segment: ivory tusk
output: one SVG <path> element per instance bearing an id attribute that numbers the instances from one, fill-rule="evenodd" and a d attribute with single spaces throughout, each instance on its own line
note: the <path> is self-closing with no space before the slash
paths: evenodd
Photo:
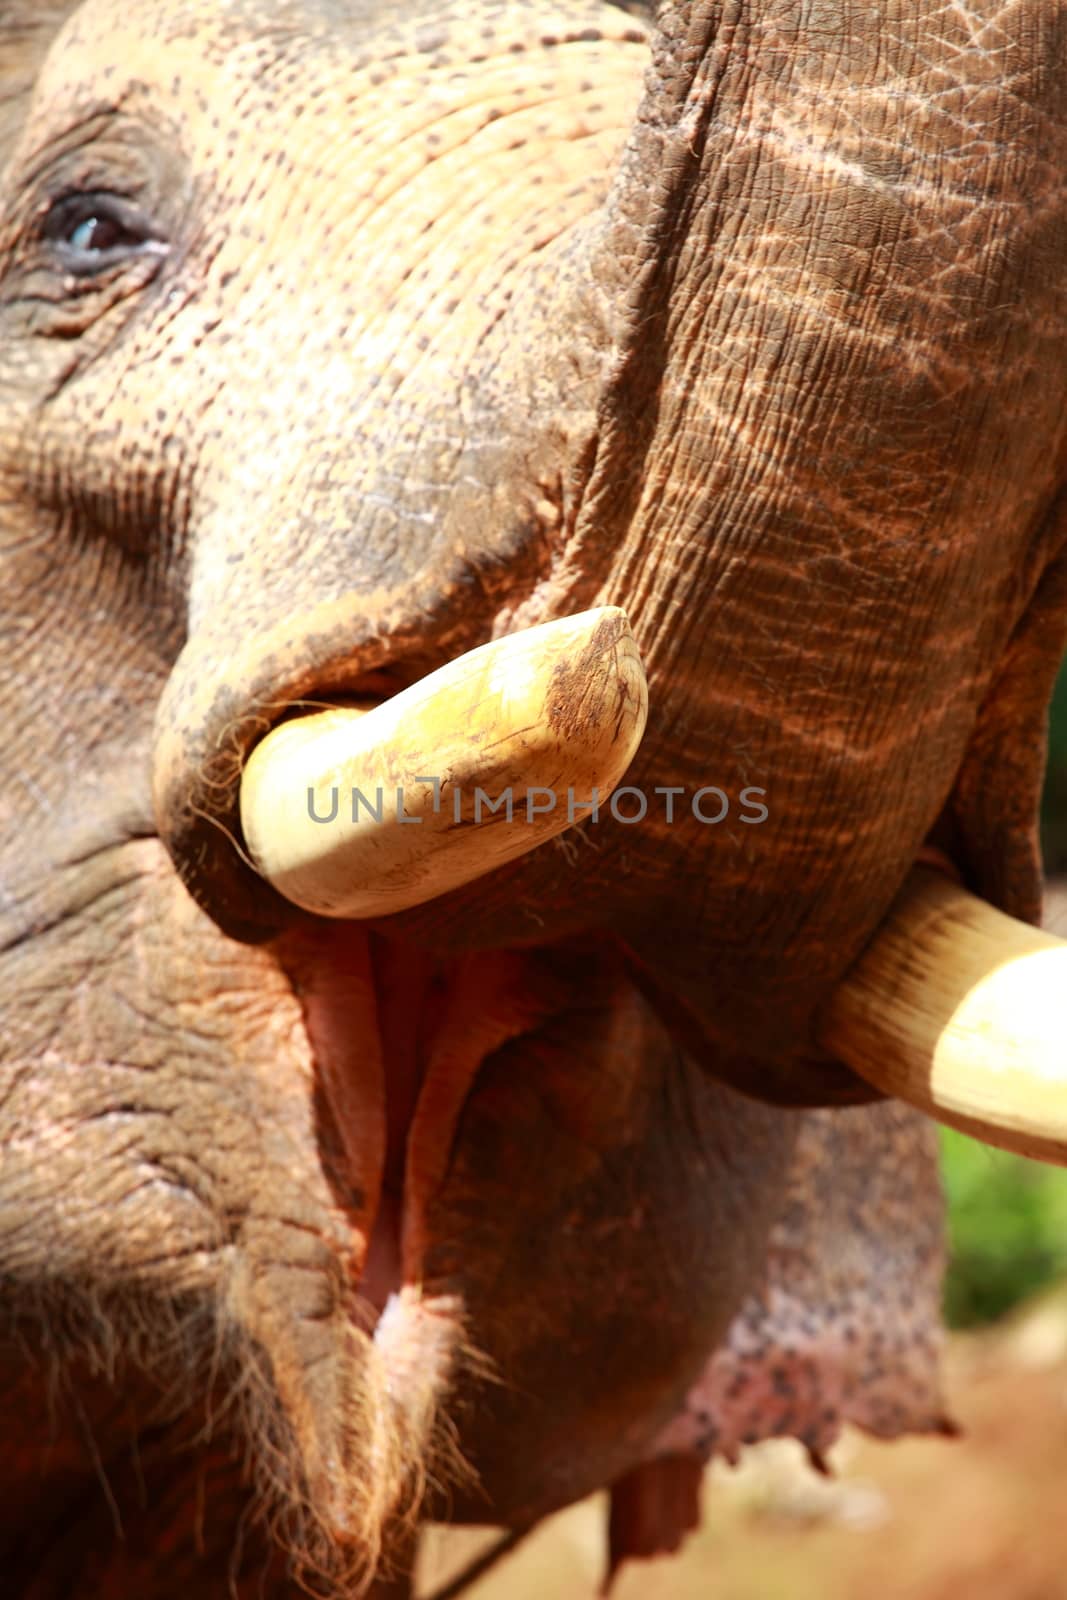
<path id="1" fill-rule="evenodd" d="M 507 636 L 467 653 L 372 709 L 336 708 L 280 724 L 252 751 L 241 781 L 241 818 L 246 844 L 257 869 L 285 897 L 308 911 L 331 917 L 368 918 L 407 909 L 469 882 L 544 843 L 606 801 L 636 752 L 648 714 L 644 669 L 623 611 L 607 606 Z"/>
<path id="2" fill-rule="evenodd" d="M 985 1142 L 1035 1159 L 1067 1165 L 1067 943 L 1004 915 L 939 874 L 917 867 L 869 947 L 838 987 L 819 1021 L 820 1045 L 876 1087 Z"/>

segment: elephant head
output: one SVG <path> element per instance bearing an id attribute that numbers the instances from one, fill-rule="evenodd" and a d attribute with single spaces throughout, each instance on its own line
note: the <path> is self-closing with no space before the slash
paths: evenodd
<path id="1" fill-rule="evenodd" d="M 946 9 L 927 0 L 831 12 L 811 0 L 668 0 L 655 13 L 593 1 L 96 0 L 43 12 L 0 0 L 0 695 L 6 722 L 0 812 L 0 1264 L 11 1309 L 2 1375 L 23 1438 L 44 1448 L 53 1371 L 77 1400 L 35 1491 L 21 1450 L 11 1459 L 6 1547 L 22 1595 L 228 1593 L 229 1577 L 288 1593 L 285 1558 L 257 1535 L 234 1557 L 234 1532 L 256 1501 L 225 1441 L 237 1431 L 274 1532 L 312 1584 L 366 1588 L 426 1514 L 525 1526 L 593 1487 L 620 1485 L 615 1555 L 642 1544 L 624 1516 L 657 1461 L 789 1430 L 818 1450 L 845 1413 L 882 1432 L 942 1425 L 927 1369 L 936 1340 L 937 1194 L 927 1126 L 835 1059 L 824 1018 L 918 862 L 931 855 L 991 907 L 1032 922 L 1041 908 L 1035 824 L 1047 704 L 1065 625 L 1067 23 L 1052 3 Z M 271 739 L 319 708 L 380 708 L 475 648 L 608 606 L 622 609 L 648 681 L 648 723 L 625 780 L 638 798 L 392 914 L 328 917 L 295 906 L 248 858 L 241 781 Z M 132 1494 L 131 1437 L 147 1463 L 152 1527 L 120 1548 L 85 1489 L 94 1463 Z M 630 636 L 616 610 L 583 656 L 556 663 L 575 695 Z"/>

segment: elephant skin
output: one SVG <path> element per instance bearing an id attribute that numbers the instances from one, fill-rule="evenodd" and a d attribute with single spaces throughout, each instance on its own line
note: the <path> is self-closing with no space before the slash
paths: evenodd
<path id="1" fill-rule="evenodd" d="M 1025 920 L 1041 913 L 1036 824 L 1048 699 L 1065 638 L 1067 14 L 1050 0 L 828 8 L 819 0 L 728 0 L 620 7 L 593 0 L 96 0 L 46 7 L 0 0 L 0 1175 L 1 1383 L 9 1418 L 0 1545 L 9 1593 L 26 1599 L 402 1592 L 420 1519 L 490 1522 L 520 1531 L 590 1490 L 613 1485 L 612 1562 L 678 1542 L 703 1461 L 767 1434 L 793 1432 L 819 1457 L 846 1417 L 883 1434 L 946 1427 L 935 1386 L 941 1225 L 931 1129 L 815 1048 L 815 1020 L 926 846 L 936 846 L 973 891 Z M 470 885 L 386 920 L 333 923 L 296 911 L 257 875 L 242 851 L 237 799 L 246 756 L 268 728 L 309 706 L 383 699 L 477 644 L 606 603 L 625 608 L 649 675 L 649 727 L 625 783 L 656 802 L 637 823 L 604 814 Z M 710 824 L 688 802 L 703 787 L 725 792 L 730 814 Z M 756 789 L 767 814 L 755 826 L 736 801 Z"/>

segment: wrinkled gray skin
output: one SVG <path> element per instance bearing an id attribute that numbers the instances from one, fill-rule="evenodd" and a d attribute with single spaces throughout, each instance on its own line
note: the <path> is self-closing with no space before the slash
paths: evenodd
<path id="1" fill-rule="evenodd" d="M 0 0 L 0 765 L 0 1270 L 5 1280 L 2 1562 L 19 1596 L 289 1594 L 293 1581 L 358 1590 L 384 1554 L 403 1569 L 420 1513 L 524 1526 L 593 1487 L 615 1484 L 614 1555 L 669 1542 L 686 1509 L 649 1533 L 641 1499 L 664 1453 L 683 1465 L 765 1431 L 794 1431 L 817 1450 L 846 1413 L 885 1433 L 939 1422 L 929 1380 L 937 1259 L 936 1189 L 925 1131 L 895 1107 L 801 1112 L 868 1093 L 812 1045 L 817 1011 L 885 913 L 924 840 L 935 839 L 973 889 L 1024 918 L 1040 906 L 1034 823 L 1049 685 L 1063 647 L 1067 205 L 1067 17 L 1048 0 L 828 8 L 814 0 L 664 5 L 655 26 L 610 5 L 352 0 L 89 0 L 69 18 Z M 235 798 L 244 754 L 298 702 L 385 695 L 489 637 L 599 602 L 625 606 L 649 670 L 651 719 L 630 783 L 728 790 L 728 820 L 590 824 L 480 883 L 378 926 L 320 925 L 285 906 L 240 858 Z M 766 789 L 767 822 L 745 827 L 735 801 L 745 784 Z M 428 1164 L 403 1154 L 417 1108 Z"/>

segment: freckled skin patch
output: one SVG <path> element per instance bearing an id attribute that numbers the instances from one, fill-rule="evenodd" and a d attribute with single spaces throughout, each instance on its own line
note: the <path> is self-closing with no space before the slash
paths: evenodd
<path id="1" fill-rule="evenodd" d="M 907 1431 L 945 1431 L 948 1426 L 934 1379 L 940 1340 L 939 1312 L 944 1245 L 936 1225 L 915 1226 L 924 1209 L 932 1220 L 936 1207 L 916 1202 L 924 1193 L 932 1203 L 939 1183 L 934 1132 L 902 1107 L 888 1105 L 861 1112 L 812 1115 L 799 1141 L 779 1218 L 771 1234 L 764 1279 L 740 1311 L 728 1335 L 659 1442 L 660 1453 L 721 1454 L 733 1461 L 742 1446 L 770 1436 L 796 1436 L 821 1460 L 847 1420 L 885 1438 Z M 883 1312 L 887 1302 L 895 1308 L 891 1320 Z"/>
<path id="2" fill-rule="evenodd" d="M 880 1108 L 802 1112 L 866 1092 L 810 1046 L 812 1016 L 880 919 L 935 823 L 970 884 L 1017 915 L 1037 914 L 1036 806 L 1049 684 L 1063 650 L 1067 345 L 1063 20 L 1051 5 L 892 0 L 836 35 L 787 0 L 723 15 L 708 3 L 652 7 L 514 0 L 399 6 L 376 0 L 88 0 L 54 40 L 59 14 L 0 12 L 0 702 L 6 719 L 0 807 L 0 1275 L 17 1324 L 0 1332 L 0 1395 L 21 1426 L 0 1469 L 4 1577 L 38 1600 L 100 1595 L 292 1595 L 296 1569 L 321 1593 L 358 1591 L 384 1549 L 403 1562 L 419 1512 L 523 1525 L 595 1487 L 621 1484 L 612 1548 L 625 1551 L 668 1446 L 684 1452 L 674 1530 L 685 1522 L 702 1456 L 762 1432 L 797 1431 L 817 1453 L 845 1414 L 881 1431 L 932 1425 L 937 1193 L 916 1119 Z M 390 693 L 489 637 L 604 601 L 627 608 L 649 671 L 653 719 L 628 784 L 765 788 L 768 823 L 588 825 L 484 882 L 368 931 L 309 928 L 243 861 L 235 801 L 248 748 L 280 718 L 327 701 Z M 397 1100 L 454 1099 L 421 1135 L 427 1177 L 401 1286 L 405 1242 L 376 1235 L 406 1125 Z M 116 195 L 144 222 L 106 262 L 75 262 L 47 232 L 61 196 Z M 418 1003 L 384 996 L 394 972 L 423 974 Z M 78 1396 L 57 1422 L 52 1369 Z M 127 1533 L 117 1539 L 100 1466 Z"/>

